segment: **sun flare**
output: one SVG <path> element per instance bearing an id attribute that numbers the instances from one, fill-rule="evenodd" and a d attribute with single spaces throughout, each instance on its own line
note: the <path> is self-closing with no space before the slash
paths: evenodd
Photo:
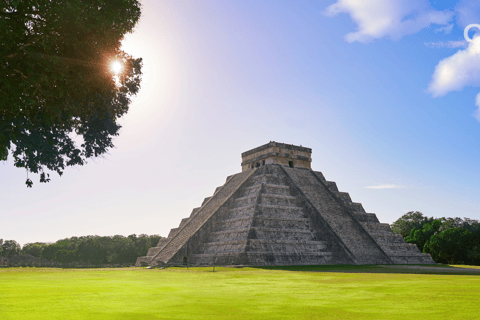
<path id="1" fill-rule="evenodd" d="M 122 63 L 118 61 L 113 61 L 110 65 L 110 70 L 116 75 L 117 75 L 122 71 L 123 67 Z"/>

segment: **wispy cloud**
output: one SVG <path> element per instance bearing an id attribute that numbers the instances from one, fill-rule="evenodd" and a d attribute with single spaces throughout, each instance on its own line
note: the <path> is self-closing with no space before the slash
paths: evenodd
<path id="1" fill-rule="evenodd" d="M 337 2 L 327 7 L 325 14 L 329 16 L 333 16 L 342 13 L 347 13 L 358 26 L 358 31 L 349 33 L 345 37 L 346 42 L 354 42 L 356 41 L 365 43 L 385 37 L 397 40 L 406 35 L 410 34 L 414 34 L 427 27 L 433 24 L 446 26 L 444 32 L 450 31 L 452 27 L 449 23 L 453 18 L 454 12 L 450 11 L 438 11 L 433 9 L 428 0 L 337 0 Z"/>
<path id="2" fill-rule="evenodd" d="M 444 32 L 446 34 L 450 34 L 453 29 L 454 25 L 453 23 L 451 24 L 450 24 L 446 26 L 435 29 L 434 32 L 438 33 L 439 32 Z"/>
<path id="3" fill-rule="evenodd" d="M 468 46 L 468 42 L 464 40 L 462 41 L 451 41 L 441 42 L 443 41 L 437 42 L 425 42 L 425 45 L 428 47 L 441 48 L 465 48 Z"/>
<path id="4" fill-rule="evenodd" d="M 476 0 L 461 0 L 455 7 L 457 25 L 462 28 L 465 28 L 468 24 L 479 23 L 480 19 L 480 1 Z"/>
<path id="5" fill-rule="evenodd" d="M 381 185 L 371 186 L 367 186 L 364 188 L 371 189 L 399 189 L 406 188 L 405 186 L 390 184 L 383 184 Z"/>

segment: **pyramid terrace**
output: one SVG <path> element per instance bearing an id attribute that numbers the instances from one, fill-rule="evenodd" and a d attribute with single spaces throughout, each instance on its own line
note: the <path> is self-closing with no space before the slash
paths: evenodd
<path id="1" fill-rule="evenodd" d="M 137 258 L 137 266 L 147 264 L 153 266 L 168 264 L 180 264 L 187 261 L 192 265 L 238 265 L 261 266 L 269 265 L 372 264 L 434 264 L 429 254 L 421 253 L 415 245 L 406 243 L 401 235 L 393 233 L 388 224 L 380 223 L 375 214 L 365 212 L 361 204 L 353 202 L 348 193 L 339 191 L 334 181 L 327 181 L 322 173 L 311 169 L 311 149 L 303 147 L 273 142 L 242 153 L 242 172 L 229 176 L 224 184 L 216 188 L 212 196 L 205 198 L 201 206 L 193 209 L 189 217 L 182 219 L 179 226 L 171 230 L 167 238 L 162 238 L 156 247 L 150 248 L 146 257 Z"/>

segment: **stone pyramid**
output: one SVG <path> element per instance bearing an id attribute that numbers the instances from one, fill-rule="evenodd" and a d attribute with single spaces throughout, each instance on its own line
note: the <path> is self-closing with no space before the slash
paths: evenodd
<path id="1" fill-rule="evenodd" d="M 147 263 L 152 266 L 166 264 L 180 264 L 187 260 L 190 265 L 308 265 L 331 264 L 429 264 L 434 263 L 430 255 L 421 253 L 414 244 L 407 244 L 401 235 L 392 233 L 389 224 L 379 223 L 375 214 L 365 212 L 361 204 L 352 202 L 348 193 L 338 191 L 335 182 L 326 181 L 322 173 L 311 170 L 311 148 L 271 142 L 242 154 L 242 172 L 228 177 L 224 185 L 217 188 L 212 196 L 205 199 L 201 207 L 193 209 L 190 217 L 182 220 L 179 227 L 171 230 L 167 238 L 162 238 L 157 246 L 149 249 L 147 256 L 137 258 L 137 266 Z"/>

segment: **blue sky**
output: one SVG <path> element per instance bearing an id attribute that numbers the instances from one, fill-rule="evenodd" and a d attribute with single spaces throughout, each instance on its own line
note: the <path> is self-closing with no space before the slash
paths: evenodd
<path id="1" fill-rule="evenodd" d="M 340 191 L 349 192 L 353 201 L 362 203 L 367 212 L 376 213 L 380 221 L 391 223 L 408 211 L 417 210 L 428 216 L 480 218 L 480 114 L 476 113 L 480 106 L 480 43 L 465 41 L 464 28 L 471 24 L 480 24 L 480 1 L 371 0 L 287 1 L 153 1 L 143 1 L 143 15 L 134 33 L 125 38 L 124 47 L 127 52 L 144 59 L 144 74 L 141 91 L 133 100 L 129 113 L 122 120 L 123 129 L 106 157 L 90 160 L 86 166 L 68 169 L 62 177 L 54 176 L 49 184 L 40 184 L 35 176 L 32 190 L 25 187 L 26 172 L 13 167 L 11 160 L 0 164 L 0 238 L 16 240 L 22 244 L 37 241 L 55 241 L 62 238 L 94 234 L 105 235 L 141 233 L 166 235 L 173 228 L 231 175 L 240 172 L 241 153 L 273 140 L 313 148 L 313 169 L 322 172 L 328 180 L 337 182 Z M 470 28 L 469 37 L 475 39 L 477 28 Z"/>

